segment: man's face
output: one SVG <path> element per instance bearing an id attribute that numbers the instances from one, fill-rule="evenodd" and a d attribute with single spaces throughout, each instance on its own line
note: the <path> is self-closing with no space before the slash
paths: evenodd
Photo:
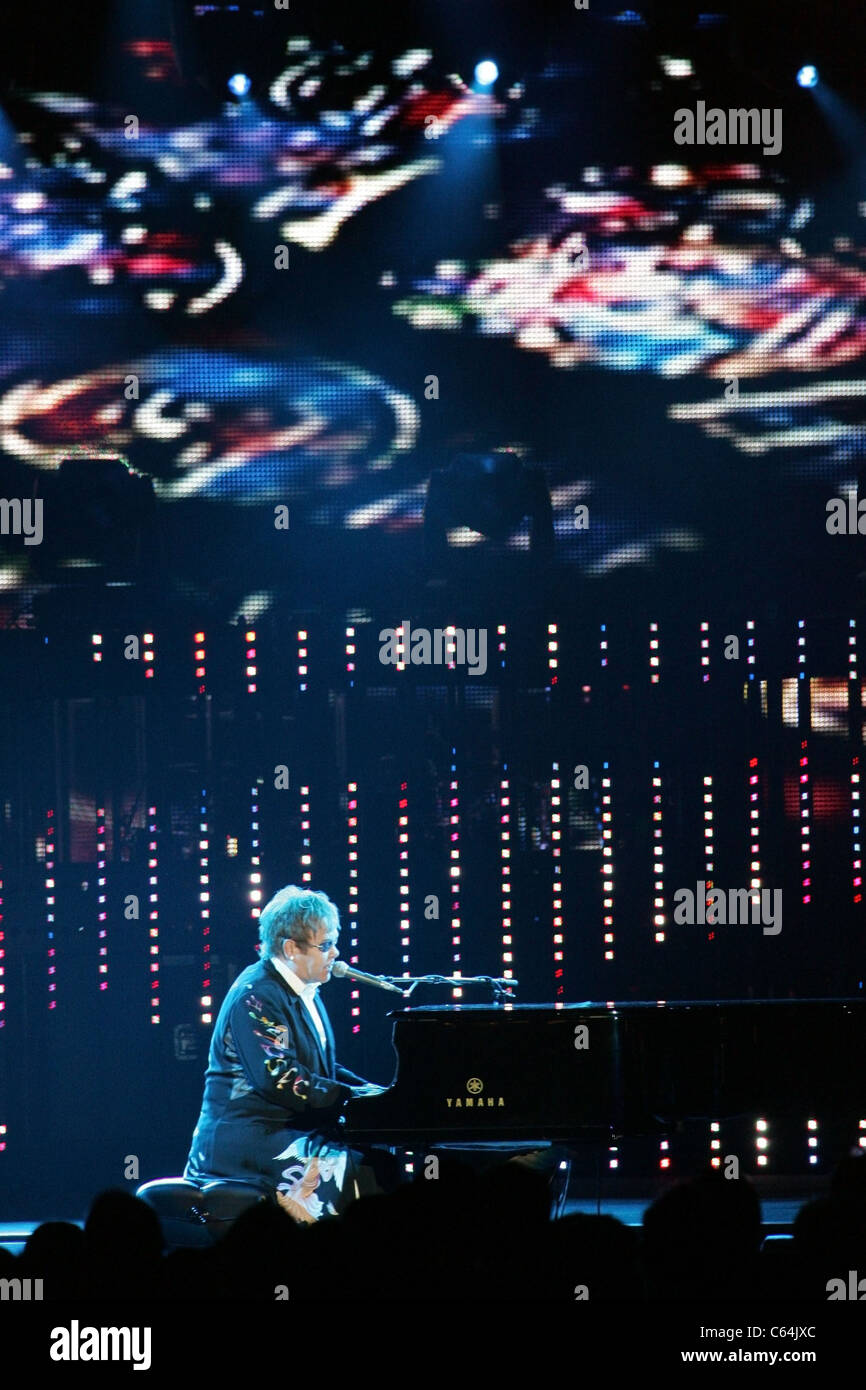
<path id="1" fill-rule="evenodd" d="M 333 964 L 339 954 L 337 946 L 337 931 L 323 923 L 318 923 L 309 944 L 295 942 L 290 939 L 283 942 L 283 952 L 285 958 L 303 983 L 314 983 L 323 984 L 330 979 Z"/>

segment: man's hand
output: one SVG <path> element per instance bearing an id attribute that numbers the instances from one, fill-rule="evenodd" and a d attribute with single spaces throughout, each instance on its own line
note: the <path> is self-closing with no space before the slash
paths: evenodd
<path id="1" fill-rule="evenodd" d="M 354 1086 L 351 1089 L 354 1097 L 368 1097 L 382 1094 L 388 1088 L 374 1083 L 367 1082 L 362 1085 Z"/>

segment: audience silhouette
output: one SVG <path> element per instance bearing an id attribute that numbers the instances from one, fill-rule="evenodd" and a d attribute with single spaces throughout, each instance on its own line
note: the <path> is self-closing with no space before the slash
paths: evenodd
<path id="1" fill-rule="evenodd" d="M 550 1187 L 542 1174 L 511 1160 L 479 1172 L 452 1156 L 441 1156 L 435 1179 L 420 1174 L 386 1192 L 360 1197 L 343 1215 L 301 1227 L 275 1203 L 262 1201 L 244 1211 L 223 1235 L 207 1248 L 167 1248 L 157 1215 L 146 1203 L 123 1191 L 104 1191 L 95 1198 L 82 1229 L 69 1222 L 47 1222 L 34 1230 L 18 1258 L 0 1247 L 0 1279 L 42 1279 L 43 1300 L 264 1300 L 321 1301 L 327 1288 L 327 1301 L 492 1300 L 575 1302 L 828 1299 L 828 1281 L 866 1270 L 866 1156 L 854 1152 L 839 1162 L 826 1195 L 810 1201 L 798 1211 L 790 1240 L 762 1240 L 760 1201 L 749 1179 L 728 1180 L 713 1168 L 671 1185 L 646 1209 L 640 1231 L 610 1216 L 576 1213 L 550 1220 Z"/>

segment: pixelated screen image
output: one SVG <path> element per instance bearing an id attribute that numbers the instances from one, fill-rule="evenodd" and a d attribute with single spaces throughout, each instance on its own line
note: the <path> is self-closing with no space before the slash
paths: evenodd
<path id="1" fill-rule="evenodd" d="M 299 17 L 268 50 L 254 86 L 240 73 L 199 112 L 164 40 L 139 37 L 122 45 L 140 111 L 85 91 L 17 90 L 6 106 L 0 141 L 0 467 L 4 496 L 44 498 L 47 536 L 37 548 L 3 535 L 2 589 L 9 612 L 23 610 L 76 569 L 203 594 L 222 570 L 219 604 L 229 618 L 255 593 L 258 613 L 283 586 L 339 589 L 420 572 L 430 477 L 460 456 L 505 456 L 542 473 L 552 519 L 551 574 L 599 588 L 618 576 L 710 586 L 719 575 L 753 593 L 858 583 L 860 540 L 827 532 L 827 504 L 857 491 L 864 421 L 864 241 L 855 181 L 795 175 L 780 144 L 678 144 L 666 116 L 652 145 L 633 131 L 631 159 L 594 157 L 600 143 L 586 127 L 580 63 L 528 57 L 525 70 L 488 87 L 429 46 L 372 49 L 310 37 Z M 74 517 L 97 477 L 114 477 L 114 504 L 136 541 L 112 559 Z M 484 553 L 490 538 L 444 514 L 449 550 Z M 500 548 L 532 552 L 531 517 L 507 516 L 500 527 Z M 677 81 L 659 66 L 655 85 L 675 107 Z M 292 540 L 273 534 L 277 506 Z"/>

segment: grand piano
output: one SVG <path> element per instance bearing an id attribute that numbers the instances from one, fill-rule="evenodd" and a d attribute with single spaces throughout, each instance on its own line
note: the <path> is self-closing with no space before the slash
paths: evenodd
<path id="1" fill-rule="evenodd" d="M 392 1013 L 396 1071 L 392 1085 L 382 1095 L 350 1100 L 343 1115 L 346 1139 L 409 1149 L 426 1145 L 563 1142 L 652 1133 L 673 1123 L 694 1118 L 717 1120 L 738 1115 L 866 1118 L 866 999 L 820 999 L 711 1002 L 588 1003 L 564 1006 L 517 1004 L 408 1007 Z"/>

